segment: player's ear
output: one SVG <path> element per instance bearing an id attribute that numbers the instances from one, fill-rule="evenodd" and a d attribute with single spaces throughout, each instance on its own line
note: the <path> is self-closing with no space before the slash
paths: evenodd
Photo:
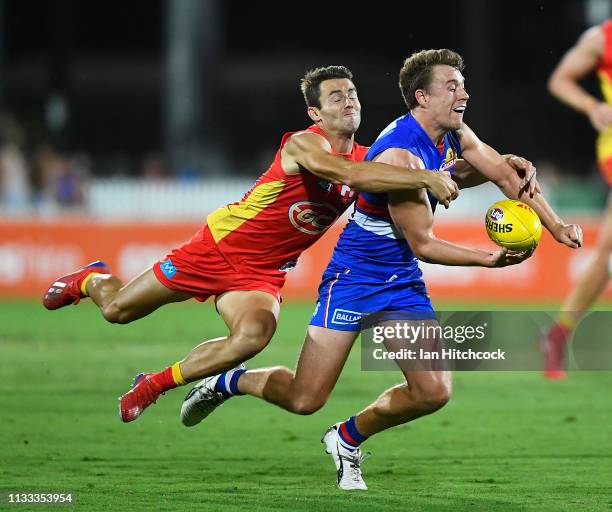
<path id="1" fill-rule="evenodd" d="M 319 109 L 315 107 L 308 107 L 307 112 L 308 116 L 310 117 L 312 121 L 316 123 L 320 121 L 321 119 L 320 112 L 319 114 Z"/>
<path id="2" fill-rule="evenodd" d="M 429 97 L 428 92 L 424 89 L 417 89 L 415 92 L 415 97 L 419 105 L 423 107 L 426 107 L 428 103 Z"/>

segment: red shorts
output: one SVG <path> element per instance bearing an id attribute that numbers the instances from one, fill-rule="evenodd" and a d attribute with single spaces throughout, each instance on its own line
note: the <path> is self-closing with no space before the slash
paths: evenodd
<path id="1" fill-rule="evenodd" d="M 249 272 L 232 263 L 221 254 L 207 226 L 203 226 L 190 240 L 153 265 L 153 270 L 158 280 L 169 289 L 188 293 L 194 296 L 198 301 L 204 301 L 212 296 L 216 296 L 229 291 L 261 291 L 271 294 L 280 302 L 281 298 L 280 289 L 284 283 L 284 278 L 273 275 Z"/>

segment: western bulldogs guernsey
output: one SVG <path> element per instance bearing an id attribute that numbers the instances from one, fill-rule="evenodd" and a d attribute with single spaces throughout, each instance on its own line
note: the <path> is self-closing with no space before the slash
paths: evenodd
<path id="1" fill-rule="evenodd" d="M 340 237 L 319 288 L 319 299 L 311 324 L 339 330 L 358 331 L 362 314 L 380 311 L 412 311 L 433 312 L 416 258 L 400 231 L 393 223 L 387 206 L 387 193 L 362 193 L 357 201 L 353 215 Z M 384 151 L 391 148 L 406 149 L 420 158 L 427 169 L 452 172 L 454 164 L 461 151 L 459 139 L 456 132 L 447 132 L 442 145 L 436 146 L 414 118 L 408 114 L 393 121 L 379 136 L 366 155 L 366 160 L 371 160 Z M 430 195 L 432 209 L 438 202 Z"/>

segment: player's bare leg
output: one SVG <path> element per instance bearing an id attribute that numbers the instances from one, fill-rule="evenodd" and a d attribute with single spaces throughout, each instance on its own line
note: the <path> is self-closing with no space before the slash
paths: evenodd
<path id="1" fill-rule="evenodd" d="M 612 196 L 608 200 L 608 205 L 593 258 L 581 274 L 576 285 L 562 306 L 562 310 L 574 315 L 576 321 L 579 321 L 581 317 L 593 304 L 597 298 L 605 288 L 608 282 L 610 275 L 610 257 L 612 253 Z"/>
<path id="2" fill-rule="evenodd" d="M 58 278 L 49 286 L 43 298 L 43 304 L 47 309 L 54 310 L 73 304 L 78 304 L 84 297 L 90 297 L 100 308 L 105 319 L 113 323 L 127 323 L 147 315 L 162 305 L 172 302 L 184 301 L 192 297 L 188 293 L 173 291 L 158 281 L 152 269 L 147 270 L 126 285 L 117 277 L 111 274 L 109 269 L 102 261 L 96 261 L 72 273 Z"/>
<path id="3" fill-rule="evenodd" d="M 275 331 L 280 311 L 280 304 L 273 295 L 260 291 L 233 291 L 225 293 L 218 298 L 216 303 L 217 309 L 230 330 L 229 336 L 206 341 L 194 348 L 180 363 L 181 372 L 185 380 L 189 382 L 227 370 L 253 357 L 267 346 Z"/>
<path id="4" fill-rule="evenodd" d="M 205 379 L 188 394 L 183 404 L 181 412 L 181 420 L 184 425 L 191 426 L 198 424 L 226 399 L 235 394 L 248 394 L 265 400 L 296 414 L 313 414 L 325 404 L 339 376 L 358 333 L 340 331 L 309 325 L 295 372 L 281 366 L 245 371 L 241 369 L 228 372 Z"/>
<path id="5" fill-rule="evenodd" d="M 355 416 L 354 424 L 360 437 L 367 437 L 392 427 L 412 421 L 422 416 L 433 413 L 445 405 L 451 397 L 451 372 L 446 370 L 446 363 L 442 360 L 436 360 L 416 361 L 395 359 L 405 378 L 406 382 L 388 389 L 381 394 L 378 399 Z M 423 338 L 411 341 L 410 347 L 417 351 L 421 348 L 428 351 L 437 348 L 443 348 L 439 339 Z M 406 347 L 406 340 L 398 339 L 385 339 L 385 345 L 389 351 L 398 352 Z M 412 324 L 429 326 L 438 326 L 438 322 L 434 320 L 402 321 L 401 324 Z M 386 322 L 381 325 L 394 325 L 398 322 Z"/>
<path id="6" fill-rule="evenodd" d="M 183 301 L 193 298 L 190 294 L 169 289 L 158 281 L 151 267 L 125 285 L 119 278 L 111 274 L 94 274 L 85 284 L 86 293 L 100 309 L 105 319 L 112 323 L 119 323 L 124 324 L 143 317 L 149 314 L 161 306 L 169 303 Z"/>
<path id="7" fill-rule="evenodd" d="M 363 458 L 360 451 L 360 444 L 370 436 L 392 427 L 405 423 L 434 412 L 444 406 L 450 398 L 451 386 L 451 373 L 442 369 L 444 365 L 435 361 L 409 362 L 396 360 L 407 382 L 391 388 L 382 393 L 376 401 L 354 416 L 345 421 L 332 426 L 326 431 L 322 441 L 326 446 L 326 450 L 332 457 L 336 465 L 339 487 L 345 490 L 368 489 L 361 475 L 361 462 Z M 389 339 L 384 341 L 388 350 L 396 352 L 406 347 L 406 341 Z M 434 339 L 416 340 L 416 345 L 409 345 L 417 351 L 419 346 L 431 348 L 438 340 Z M 434 320 L 418 321 L 419 325 L 438 325 Z M 416 368 L 430 371 L 415 371 Z"/>
<path id="8" fill-rule="evenodd" d="M 451 371 L 418 371 L 405 373 L 406 383 L 398 385 L 383 392 L 376 401 L 355 416 L 355 424 L 359 433 L 367 437 L 392 427 L 409 422 L 425 415 L 431 414 L 445 405 L 451 397 Z"/>
<path id="9" fill-rule="evenodd" d="M 566 376 L 565 367 L 565 357 L 566 347 L 574 329 L 608 284 L 612 263 L 612 195 L 608 199 L 608 206 L 593 257 L 586 267 L 581 273 L 576 284 L 562 305 L 559 317 L 549 332 L 540 342 L 540 347 L 545 357 L 544 368 L 544 376 L 553 379 L 561 379 Z"/>
<path id="10" fill-rule="evenodd" d="M 364 458 L 361 453 L 360 446 L 368 437 L 387 429 L 413 420 L 436 411 L 446 404 L 450 397 L 451 381 L 450 372 L 441 371 L 405 373 L 406 383 L 391 388 L 382 393 L 378 399 L 359 413 L 345 421 L 331 426 L 325 433 L 322 440 L 326 447 L 326 452 L 332 456 L 337 470 L 337 483 L 340 488 L 346 490 L 363 490 L 368 489 L 361 475 L 361 463 Z"/>
<path id="11" fill-rule="evenodd" d="M 280 306 L 275 296 L 261 291 L 232 291 L 221 295 L 217 301 L 217 308 L 231 332 L 228 336 L 206 341 L 194 348 L 183 360 L 172 365 L 159 372 L 148 374 L 138 374 L 131 389 L 120 398 L 120 417 L 125 422 L 131 422 L 138 418 L 147 407 L 155 402 L 161 393 L 195 380 L 229 370 L 254 356 L 266 346 L 275 332 Z M 236 373 L 237 379 L 241 373 Z"/>
<path id="12" fill-rule="evenodd" d="M 261 398 L 296 414 L 312 414 L 321 408 L 326 402 L 337 381 L 358 333 L 328 329 L 309 325 L 301 351 L 295 373 L 285 367 L 276 367 L 247 371 L 238 382 L 240 392 Z"/>

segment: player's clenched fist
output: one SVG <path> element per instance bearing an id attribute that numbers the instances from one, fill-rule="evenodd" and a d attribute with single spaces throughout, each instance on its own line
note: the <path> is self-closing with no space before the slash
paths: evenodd
<path id="1" fill-rule="evenodd" d="M 575 224 L 565 224 L 559 223 L 551 231 L 557 242 L 562 243 L 572 248 L 578 248 L 582 246 L 583 240 L 583 233 L 581 227 Z"/>
<path id="2" fill-rule="evenodd" d="M 450 202 L 458 197 L 459 191 L 457 184 L 453 181 L 449 172 L 443 171 L 445 172 L 434 172 L 428 173 L 431 175 L 428 184 L 427 182 L 427 187 L 434 197 L 448 209 Z"/>

